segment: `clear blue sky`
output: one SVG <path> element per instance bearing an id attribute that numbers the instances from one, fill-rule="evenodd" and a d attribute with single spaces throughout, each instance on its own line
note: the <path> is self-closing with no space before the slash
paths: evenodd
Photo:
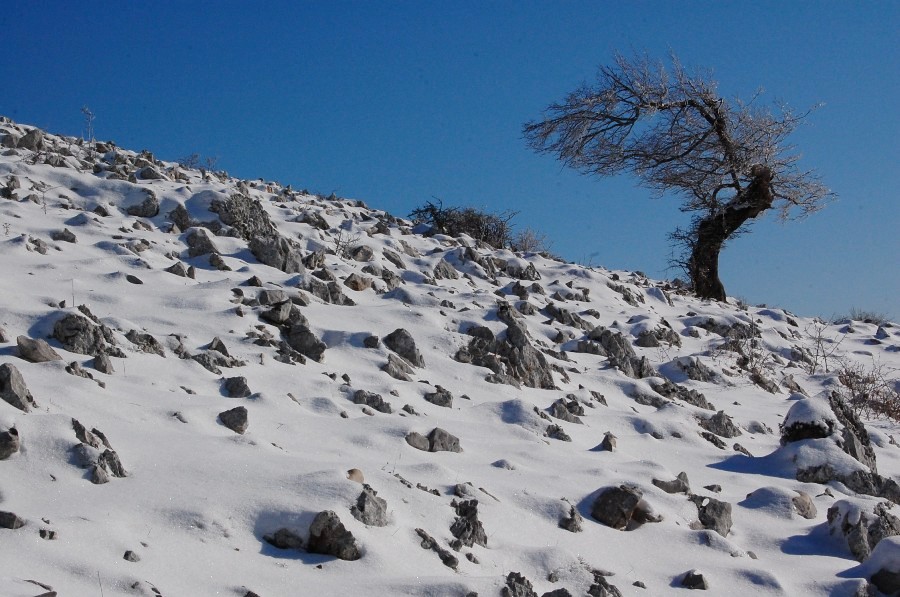
<path id="1" fill-rule="evenodd" d="M 900 2 L 572 2 L 568 1 L 392 2 L 53 2 L 6 0 L 0 48 L 0 114 L 59 133 L 81 135 L 83 104 L 94 111 L 96 136 L 132 149 L 149 149 L 165 160 L 195 153 L 219 157 L 219 166 L 240 177 L 270 179 L 318 192 L 356 198 L 401 216 L 430 199 L 494 211 L 519 210 L 515 223 L 545 232 L 553 242 L 553 251 L 570 260 L 644 272 L 656 278 L 672 277 L 666 234 L 685 219 L 675 198 L 654 199 L 631 178 L 595 179 L 564 169 L 550 157 L 530 153 L 521 137 L 521 125 L 595 73 L 617 51 L 664 57 L 672 49 L 687 66 L 711 66 L 725 96 L 746 96 L 763 86 L 769 100 L 782 99 L 799 109 L 825 103 L 793 137 L 807 167 L 815 168 L 840 199 L 808 220 L 781 225 L 771 216 L 756 224 L 753 233 L 736 240 L 722 255 L 722 276 L 728 294 L 810 315 L 832 316 L 856 307 L 900 317 L 900 211 L 897 195 L 900 79 Z"/>

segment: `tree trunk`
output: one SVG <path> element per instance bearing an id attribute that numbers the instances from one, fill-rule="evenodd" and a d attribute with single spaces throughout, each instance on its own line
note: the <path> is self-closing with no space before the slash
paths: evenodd
<path id="1" fill-rule="evenodd" d="M 696 297 L 721 301 L 726 301 L 725 289 L 719 278 L 718 269 L 719 254 L 725 242 L 750 219 L 754 218 L 771 206 L 773 201 L 771 189 L 772 173 L 769 168 L 762 166 L 754 166 L 752 182 L 717 212 L 709 214 L 695 225 L 693 244 L 688 264 L 688 268 Z"/>

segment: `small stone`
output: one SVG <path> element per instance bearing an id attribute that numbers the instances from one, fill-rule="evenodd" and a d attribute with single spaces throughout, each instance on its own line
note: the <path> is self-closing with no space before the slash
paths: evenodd
<path id="1" fill-rule="evenodd" d="M 129 274 L 126 275 L 126 280 L 131 283 L 134 284 L 139 285 L 143 284 L 143 281 L 139 278 L 133 275 Z"/>
<path id="2" fill-rule="evenodd" d="M 8 458 L 13 454 L 19 451 L 20 445 L 20 438 L 17 429 L 14 427 L 6 431 L 0 433 L 0 460 L 4 460 Z"/>
<path id="3" fill-rule="evenodd" d="M 680 585 L 686 588 L 694 590 L 707 590 L 709 587 L 708 583 L 700 571 L 696 570 L 691 570 L 685 574 Z"/>
<path id="4" fill-rule="evenodd" d="M 324 511 L 317 514 L 310 527 L 309 531 L 308 552 L 335 556 L 339 559 L 351 561 L 361 558 L 361 553 L 352 534 L 347 530 L 333 511 Z"/>
<path id="5" fill-rule="evenodd" d="M 93 368 L 101 373 L 110 374 L 114 373 L 114 369 L 111 361 L 108 355 L 101 353 L 94 358 L 93 363 Z"/>
<path id="6" fill-rule="evenodd" d="M 223 385 L 223 390 L 228 397 L 237 398 L 244 398 L 249 397 L 253 394 L 248 385 L 246 377 L 240 376 L 236 376 L 238 377 L 226 378 Z"/>
<path id="7" fill-rule="evenodd" d="M 598 447 L 600 451 L 607 451 L 611 452 L 615 451 L 616 447 L 616 443 L 617 437 L 610 432 L 606 432 L 602 441 Z"/>
<path id="8" fill-rule="evenodd" d="M 58 534 L 56 531 L 48 529 L 39 529 L 39 537 L 46 540 L 55 540 L 58 538 Z"/>
<path id="9" fill-rule="evenodd" d="M 224 426 L 239 434 L 244 434 L 247 429 L 249 424 L 248 419 L 248 412 L 245 406 L 239 406 L 232 409 L 219 413 L 219 419 Z"/>
<path id="10" fill-rule="evenodd" d="M 303 546 L 303 541 L 301 537 L 292 531 L 286 528 L 281 528 L 272 535 L 271 536 L 267 535 L 263 537 L 265 541 L 279 549 L 301 549 Z"/>
<path id="11" fill-rule="evenodd" d="M 140 562 L 140 557 L 133 551 L 129 550 L 124 553 L 123 559 L 132 562 Z"/>
<path id="12" fill-rule="evenodd" d="M 13 530 L 21 528 L 25 525 L 25 521 L 13 513 L 12 512 L 0 511 L 0 528 L 3 528 Z"/>

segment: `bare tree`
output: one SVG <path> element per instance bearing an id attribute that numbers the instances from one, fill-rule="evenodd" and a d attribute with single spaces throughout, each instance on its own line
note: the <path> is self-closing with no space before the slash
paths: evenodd
<path id="1" fill-rule="evenodd" d="M 821 208 L 832 195 L 814 173 L 797 168 L 798 155 L 784 141 L 808 113 L 798 115 L 785 105 L 766 107 L 755 105 L 759 92 L 748 102 L 727 100 L 718 94 L 717 84 L 707 72 L 688 73 L 673 55 L 670 68 L 645 56 L 631 59 L 617 54 L 613 65 L 601 67 L 594 85 L 584 85 L 547 109 L 543 120 L 525 123 L 524 134 L 531 147 L 538 152 L 554 154 L 565 164 L 587 174 L 606 176 L 629 171 L 660 195 L 670 192 L 683 198 L 682 211 L 696 213 L 688 229 L 677 229 L 670 238 L 685 250 L 676 263 L 684 267 L 698 296 L 723 301 L 727 298 L 718 274 L 718 257 L 726 242 L 747 229 L 750 220 L 775 207 L 782 219 L 804 216 Z"/>

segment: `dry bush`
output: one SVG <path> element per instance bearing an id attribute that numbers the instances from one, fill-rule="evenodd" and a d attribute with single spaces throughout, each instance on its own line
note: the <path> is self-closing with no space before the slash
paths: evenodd
<path id="1" fill-rule="evenodd" d="M 838 379 L 841 385 L 839 393 L 861 418 L 868 419 L 889 419 L 900 422 L 900 380 L 896 376 L 896 371 L 881 364 L 874 364 L 869 368 L 859 362 L 844 362 L 837 371 Z"/>

